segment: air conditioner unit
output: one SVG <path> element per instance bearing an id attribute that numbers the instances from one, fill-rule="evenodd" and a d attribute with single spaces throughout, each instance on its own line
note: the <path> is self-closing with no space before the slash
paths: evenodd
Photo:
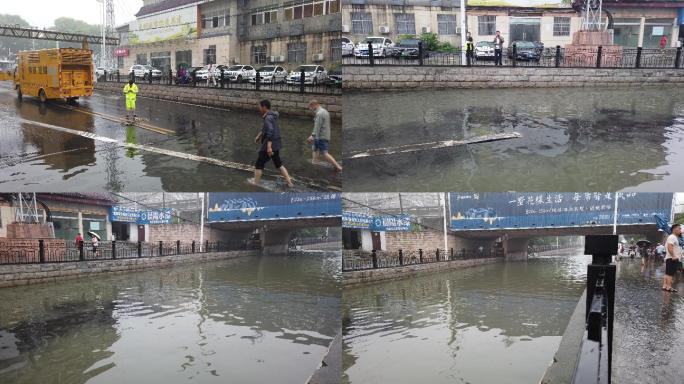
<path id="1" fill-rule="evenodd" d="M 234 57 L 232 61 L 233 61 L 233 64 L 240 64 L 240 58 L 238 57 Z"/>
<path id="2" fill-rule="evenodd" d="M 388 26 L 380 26 L 379 29 L 380 33 L 383 34 L 389 34 L 390 32 L 390 30 Z"/>
<path id="3" fill-rule="evenodd" d="M 350 26 L 348 25 L 342 25 L 342 32 L 345 33 L 349 33 L 350 31 Z"/>
<path id="4" fill-rule="evenodd" d="M 279 56 L 270 56 L 270 62 L 275 63 L 280 63 L 285 61 L 284 58 L 285 57 L 281 55 Z"/>
<path id="5" fill-rule="evenodd" d="M 424 27 L 422 27 L 421 30 L 422 33 L 429 33 L 431 32 L 431 28 L 428 26 Z"/>
<path id="6" fill-rule="evenodd" d="M 313 61 L 315 62 L 319 62 L 324 60 L 324 55 L 322 54 L 314 54 L 313 57 Z"/>

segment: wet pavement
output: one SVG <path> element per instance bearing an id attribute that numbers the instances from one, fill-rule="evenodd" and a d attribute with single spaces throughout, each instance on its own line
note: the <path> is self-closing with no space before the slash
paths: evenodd
<path id="1" fill-rule="evenodd" d="M 153 190 L 176 191 L 264 191 L 247 183 L 253 173 L 243 168 L 253 166 L 258 148 L 252 141 L 262 126 L 258 111 L 223 110 L 142 98 L 138 98 L 138 114 L 145 123 L 162 129 L 148 129 L 128 127 L 110 118 L 124 116 L 123 98 L 118 95 L 102 93 L 80 101 L 75 109 L 57 100 L 42 107 L 37 100 L 27 97 L 20 103 L 7 83 L 0 83 L 0 191 L 44 191 L 46 185 L 50 185 L 51 191 L 148 191 Z M 297 180 L 295 191 L 341 189 L 341 177 L 329 168 L 311 165 L 311 147 L 305 141 L 312 129 L 312 119 L 281 115 L 280 123 L 284 146 L 281 156 L 284 164 Z M 341 123 L 333 122 L 330 154 L 339 158 L 341 151 Z M 266 168 L 267 180 L 275 180 L 276 171 L 270 162 Z M 69 128 L 69 133 L 58 128 Z"/>
<path id="2" fill-rule="evenodd" d="M 480 191 L 525 190 L 545 191 L 628 190 L 649 191 L 684 190 L 684 89 L 664 86 L 621 89 L 610 88 L 447 90 L 396 92 L 346 92 L 343 96 L 344 107 L 343 129 L 345 160 L 344 186 L 346 191 Z M 403 154 L 353 159 L 348 158 L 351 153 L 372 149 L 447 140 L 458 140 L 518 131 L 523 137 L 512 139 Z"/>
<path id="3" fill-rule="evenodd" d="M 642 268 L 639 260 L 625 260 L 617 263 L 617 273 L 612 374 L 613 384 L 659 384 L 684 382 L 684 293 L 684 279 L 679 272 L 675 286 L 679 293 L 666 293 L 661 290 L 664 271 L 663 264 L 652 265 Z"/>
<path id="4" fill-rule="evenodd" d="M 527 384 L 539 381 L 550 363 L 586 284 L 586 266 L 590 258 L 581 254 L 582 249 L 529 259 L 525 262 L 506 262 L 379 283 L 356 288 L 344 289 L 342 299 L 344 350 L 343 355 L 344 383 L 494 383 Z"/>
<path id="5" fill-rule="evenodd" d="M 340 253 L 320 253 L 304 256 L 252 257 L 116 275 L 107 275 L 53 283 L 3 289 L 0 304 L 0 382 L 5 384 L 24 383 L 66 383 L 70 384 L 133 383 L 143 376 L 146 383 L 281 383 L 304 384 L 321 364 L 335 335 L 339 333 L 340 287 Z"/>

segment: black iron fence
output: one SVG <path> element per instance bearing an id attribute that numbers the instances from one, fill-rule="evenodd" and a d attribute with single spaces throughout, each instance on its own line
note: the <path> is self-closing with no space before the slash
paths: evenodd
<path id="1" fill-rule="evenodd" d="M 82 241 L 84 242 L 67 241 L 63 243 L 59 242 L 48 242 L 44 240 L 36 240 L 33 245 L 6 249 L 0 249 L 0 265 L 15 264 L 55 263 L 100 260 L 140 258 L 192 254 L 199 253 L 233 251 L 251 249 L 247 243 L 240 241 L 229 242 L 225 241 L 205 241 L 201 244 L 197 241 L 179 241 L 138 242 L 116 241 L 102 241 L 95 247 L 92 242 Z"/>
<path id="2" fill-rule="evenodd" d="M 465 66 L 488 67 L 500 66 L 505 67 L 573 68 L 633 68 L 678 69 L 682 68 L 682 48 L 649 48 L 615 47 L 605 48 L 600 46 L 593 50 L 581 50 L 557 46 L 549 48 L 536 47 L 532 48 L 518 48 L 515 44 L 501 50 L 501 62 L 497 63 L 494 51 L 482 52 L 475 51 L 472 56 L 468 55 L 463 59 L 462 51 L 450 52 L 430 52 L 423 50 L 422 43 L 415 55 L 404 55 L 400 49 L 387 49 L 383 56 L 373 55 L 373 50 L 369 48 L 369 54 L 364 56 L 345 56 L 342 61 L 344 65 L 397 66 Z"/>
<path id="3" fill-rule="evenodd" d="M 464 249 L 456 250 L 452 248 L 448 250 L 441 249 L 429 250 L 418 249 L 416 250 L 399 250 L 395 253 L 391 252 L 375 251 L 368 252 L 352 251 L 343 251 L 343 271 L 365 270 L 372 269 L 399 267 L 409 265 L 422 264 L 460 260 L 478 259 L 498 257 L 504 257 L 503 249 L 499 248 L 491 249 Z"/>
<path id="4" fill-rule="evenodd" d="M 342 93 L 341 82 L 333 76 L 326 79 L 307 78 L 303 72 L 292 82 L 289 77 L 276 80 L 264 81 L 261 75 L 257 71 L 257 76 L 252 79 L 231 80 L 222 70 L 220 76 L 210 77 L 199 76 L 194 72 L 182 77 L 172 71 L 164 72 L 159 76 L 146 75 L 142 77 L 136 77 L 134 73 L 110 72 L 105 72 L 97 78 L 99 82 L 127 83 L 132 77 L 137 83 L 142 83 L 182 87 L 201 88 L 231 89 L 238 90 L 279 92 L 309 94 L 331 94 L 336 95 Z"/>

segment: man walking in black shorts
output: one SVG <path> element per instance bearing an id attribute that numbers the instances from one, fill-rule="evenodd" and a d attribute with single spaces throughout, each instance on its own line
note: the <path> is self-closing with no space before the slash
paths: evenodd
<path id="1" fill-rule="evenodd" d="M 269 100 L 261 100 L 259 104 L 259 109 L 263 119 L 263 124 L 261 132 L 255 138 L 254 142 L 260 145 L 258 154 L 258 158 L 255 164 L 254 184 L 259 185 L 265 164 L 272 159 L 276 168 L 279 170 L 285 179 L 288 187 L 293 188 L 293 183 L 286 169 L 283 165 L 279 156 L 279 152 L 282 147 L 282 143 L 278 121 L 278 113 L 271 110 L 271 104 Z"/>
<path id="2" fill-rule="evenodd" d="M 682 232 L 680 224 L 674 224 L 671 228 L 671 233 L 668 237 L 666 243 L 666 249 L 667 251 L 665 261 L 665 275 L 662 289 L 671 292 L 677 292 L 677 290 L 672 287 L 673 278 L 678 268 L 681 257 L 681 251 L 678 239 Z"/>

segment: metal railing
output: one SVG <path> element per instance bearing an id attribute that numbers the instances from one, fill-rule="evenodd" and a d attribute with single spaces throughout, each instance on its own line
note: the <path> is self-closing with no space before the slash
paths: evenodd
<path id="1" fill-rule="evenodd" d="M 642 68 L 665 69 L 682 69 L 682 48 L 643 48 L 623 47 L 617 50 L 608 50 L 600 46 L 594 51 L 572 52 L 560 46 L 550 48 L 520 49 L 515 44 L 508 48 L 503 48 L 501 54 L 501 67 L 570 68 Z M 418 53 L 414 55 L 402 56 L 399 49 L 388 48 L 384 56 L 375 56 L 370 46 L 367 56 L 360 57 L 355 55 L 343 57 L 342 65 L 399 66 L 455 66 L 496 67 L 494 53 L 488 53 L 487 57 L 474 52 L 472 58 L 468 54 L 464 62 L 461 49 L 454 52 L 429 52 L 424 50 L 422 44 L 419 44 Z"/>
<path id="2" fill-rule="evenodd" d="M 102 82 L 127 83 L 132 77 L 136 83 L 162 85 L 174 87 L 207 88 L 230 90 L 262 91 L 307 94 L 315 94 L 338 95 L 342 94 L 341 83 L 331 79 L 321 83 L 306 82 L 306 77 L 302 71 L 298 80 L 293 82 L 284 79 L 278 82 L 264 82 L 259 72 L 253 80 L 238 81 L 229 79 L 227 75 L 221 70 L 220 76 L 215 77 L 215 83 L 208 78 L 204 79 L 198 77 L 195 72 L 179 78 L 178 73 L 173 71 L 163 72 L 161 76 L 154 77 L 147 75 L 143 77 L 136 77 L 133 72 L 128 74 L 117 71 L 109 73 L 105 71 L 103 75 L 97 77 L 97 81 Z"/>
<path id="3" fill-rule="evenodd" d="M 429 250 L 418 249 L 416 250 L 399 250 L 395 253 L 379 251 L 364 252 L 354 251 L 343 251 L 342 267 L 344 271 L 364 270 L 397 267 L 411 265 L 474 259 L 478 259 L 498 257 L 504 257 L 503 249 L 498 248 L 494 249 L 467 249 L 455 250 L 452 248 L 448 250 L 441 249 Z"/>
<path id="4" fill-rule="evenodd" d="M 553 251 L 561 250 L 566 249 L 575 249 L 579 247 L 575 245 L 566 245 L 544 244 L 539 244 L 537 245 L 533 245 L 528 247 L 528 253 L 535 253 Z"/>
<path id="5" fill-rule="evenodd" d="M 615 264 L 611 264 L 612 255 L 617 254 L 618 235 L 612 235 L 586 236 L 585 254 L 592 254 L 592 262 L 587 268 L 587 282 L 585 312 L 586 318 L 585 329 L 573 377 L 573 384 L 611 384 L 612 348 L 616 270 Z"/>
<path id="6" fill-rule="evenodd" d="M 19 264 L 55 263 L 100 260 L 107 260 L 182 255 L 199 253 L 231 251 L 251 249 L 247 243 L 242 241 L 235 241 L 231 242 L 221 241 L 210 242 L 206 241 L 202 244 L 195 241 L 179 241 L 138 242 L 116 241 L 102 241 L 94 248 L 92 242 L 82 241 L 84 242 L 68 241 L 61 243 L 47 242 L 43 240 L 36 240 L 34 245 L 30 247 L 21 247 L 6 249 L 0 249 L 0 265 Z"/>
<path id="7" fill-rule="evenodd" d="M 308 237 L 304 238 L 297 238 L 290 240 L 288 244 L 290 247 L 303 246 L 308 245 L 323 244 L 335 242 L 342 242 L 341 238 L 335 237 L 337 238 L 325 237 Z"/>

